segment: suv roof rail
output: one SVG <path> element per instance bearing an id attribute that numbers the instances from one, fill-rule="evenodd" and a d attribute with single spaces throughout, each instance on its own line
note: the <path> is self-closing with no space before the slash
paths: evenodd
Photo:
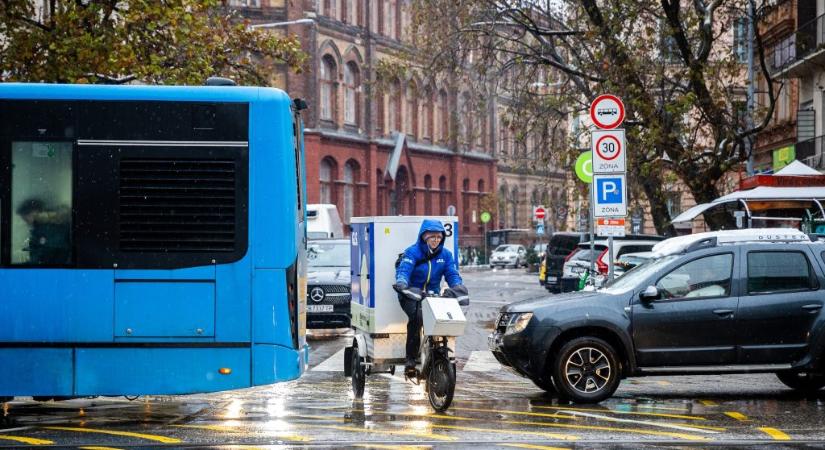
<path id="1" fill-rule="evenodd" d="M 704 248 L 708 248 L 728 244 L 755 242 L 771 243 L 776 242 L 811 242 L 812 240 L 810 236 L 796 229 L 788 228 L 763 228 L 759 229 L 725 230 L 680 236 L 665 240 L 655 245 L 653 249 L 655 257 L 689 252 Z"/>

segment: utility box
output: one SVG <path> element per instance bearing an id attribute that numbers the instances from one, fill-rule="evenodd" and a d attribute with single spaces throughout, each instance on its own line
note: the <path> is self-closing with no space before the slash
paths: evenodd
<path id="1" fill-rule="evenodd" d="M 466 322 L 466 319 L 456 298 L 428 297 L 422 303 L 422 307 L 423 331 L 425 336 L 459 336 L 463 335 Z"/>
<path id="2" fill-rule="evenodd" d="M 352 217 L 351 222 L 351 323 L 354 328 L 373 334 L 406 334 L 407 316 L 400 306 L 397 294 L 393 288 L 395 281 L 395 263 L 399 255 L 408 247 L 417 242 L 420 228 L 424 219 L 439 220 L 445 228 L 446 236 L 443 248 L 450 250 L 456 259 L 458 254 L 458 219 L 454 216 L 375 216 L 373 217 Z"/>

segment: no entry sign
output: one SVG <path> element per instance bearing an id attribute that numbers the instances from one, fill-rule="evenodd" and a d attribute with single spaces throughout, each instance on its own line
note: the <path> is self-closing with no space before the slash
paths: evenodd
<path id="1" fill-rule="evenodd" d="M 617 129 L 615 130 L 599 130 L 591 132 L 591 148 L 593 156 L 593 173 L 599 174 L 622 173 L 626 171 L 625 133 L 623 129 Z"/>
<path id="2" fill-rule="evenodd" d="M 598 128 L 605 129 L 612 129 L 618 127 L 623 122 L 625 115 L 624 105 L 618 97 L 608 94 L 599 95 L 591 104 L 590 109 L 590 117 L 592 121 Z"/>
<path id="3" fill-rule="evenodd" d="M 533 211 L 534 215 L 534 220 L 539 221 L 543 221 L 546 217 L 546 209 L 542 206 L 536 206 Z"/>

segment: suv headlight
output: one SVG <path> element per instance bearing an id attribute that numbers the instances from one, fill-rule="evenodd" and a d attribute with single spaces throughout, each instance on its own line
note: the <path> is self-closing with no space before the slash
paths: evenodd
<path id="1" fill-rule="evenodd" d="M 508 324 L 506 330 L 504 334 L 506 335 L 519 333 L 524 330 L 530 321 L 533 316 L 533 313 L 511 313 Z"/>

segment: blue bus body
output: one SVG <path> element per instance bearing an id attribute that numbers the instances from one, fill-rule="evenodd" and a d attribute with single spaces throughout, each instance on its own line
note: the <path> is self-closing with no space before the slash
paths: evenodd
<path id="1" fill-rule="evenodd" d="M 305 193 L 302 126 L 299 113 L 286 93 L 271 88 L 45 85 L 0 83 L 0 396 L 71 396 L 173 394 L 222 391 L 299 378 L 308 364 L 308 347 L 305 340 Z"/>

